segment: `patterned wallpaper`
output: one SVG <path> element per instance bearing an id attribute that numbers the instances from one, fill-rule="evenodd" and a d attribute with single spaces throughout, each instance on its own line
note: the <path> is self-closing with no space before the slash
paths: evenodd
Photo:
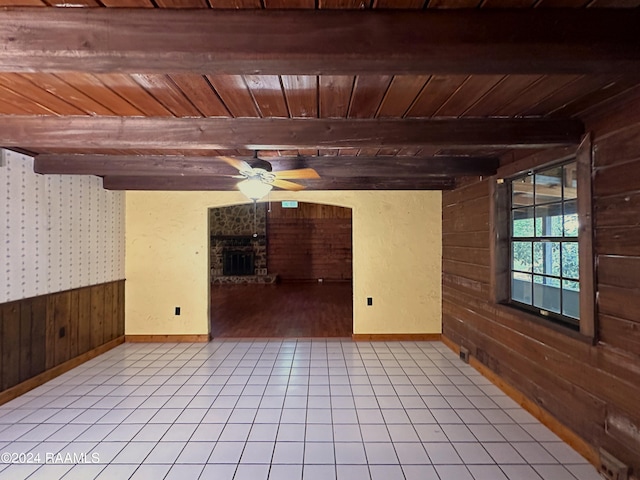
<path id="1" fill-rule="evenodd" d="M 94 176 L 38 175 L 33 172 L 33 158 L 7 150 L 0 150 L 0 260 L 0 303 L 117 280 L 124 278 L 125 228 L 124 219 L 124 193 L 102 190 L 102 179 Z"/>

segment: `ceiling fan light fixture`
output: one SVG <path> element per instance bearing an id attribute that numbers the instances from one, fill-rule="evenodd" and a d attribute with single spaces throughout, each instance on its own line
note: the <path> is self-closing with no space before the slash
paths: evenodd
<path id="1" fill-rule="evenodd" d="M 263 182 L 258 176 L 253 178 L 249 178 L 238 183 L 237 185 L 239 189 L 245 196 L 254 201 L 256 201 L 264 197 L 272 190 L 273 186 L 270 184 Z"/>

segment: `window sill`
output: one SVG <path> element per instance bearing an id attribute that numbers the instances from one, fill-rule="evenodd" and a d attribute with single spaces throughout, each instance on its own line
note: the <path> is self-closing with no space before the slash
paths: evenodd
<path id="1" fill-rule="evenodd" d="M 596 338 L 582 334 L 577 330 L 571 328 L 546 317 L 541 315 L 537 315 L 529 310 L 507 302 L 495 303 L 497 309 L 506 313 L 517 314 L 519 318 L 539 325 L 542 327 L 549 329 L 590 345 L 596 345 Z"/>

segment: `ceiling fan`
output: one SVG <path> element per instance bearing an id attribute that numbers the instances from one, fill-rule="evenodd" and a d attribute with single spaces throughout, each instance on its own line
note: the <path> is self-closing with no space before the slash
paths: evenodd
<path id="1" fill-rule="evenodd" d="M 270 192 L 273 187 L 291 191 L 298 191 L 304 189 L 304 186 L 288 180 L 305 179 L 315 179 L 320 178 L 319 174 L 312 168 L 306 168 L 276 171 L 272 171 L 272 166 L 270 162 L 257 158 L 249 162 L 231 157 L 221 157 L 221 159 L 238 170 L 239 174 L 232 177 L 242 179 L 237 185 L 240 191 L 252 200 L 256 201 Z"/>

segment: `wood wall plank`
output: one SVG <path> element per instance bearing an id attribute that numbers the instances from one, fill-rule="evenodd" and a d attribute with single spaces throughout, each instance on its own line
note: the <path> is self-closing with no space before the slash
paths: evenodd
<path id="1" fill-rule="evenodd" d="M 640 184 L 640 159 L 639 159 L 595 169 L 595 175 L 596 179 L 594 187 L 594 194 L 599 197 L 601 196 L 616 195 L 628 192 L 633 192 L 637 191 Z"/>
<path id="2" fill-rule="evenodd" d="M 640 275 L 637 274 L 640 270 L 640 257 L 632 256 L 600 255 L 598 258 L 598 282 L 602 285 L 624 288 L 636 289 L 640 289 Z"/>
<path id="3" fill-rule="evenodd" d="M 639 224 L 640 220 L 638 216 L 640 209 L 640 192 L 629 192 L 622 195 L 617 195 L 606 197 L 600 197 L 596 203 L 595 208 L 595 224 L 599 227 L 608 227 L 635 226 Z"/>
<path id="4" fill-rule="evenodd" d="M 98 346 L 103 345 L 124 335 L 124 280 L 113 282 L 0 304 L 0 386 L 5 390 L 80 356 L 93 348 L 92 341 Z M 60 334 L 64 327 L 64 337 Z"/>
<path id="5" fill-rule="evenodd" d="M 19 343 L 16 347 L 19 353 L 19 381 L 21 382 L 31 377 L 32 334 L 32 305 L 30 301 L 20 303 L 20 308 Z"/>
<path id="6" fill-rule="evenodd" d="M 79 289 L 75 289 L 70 292 L 70 310 L 68 334 L 69 338 L 69 358 L 73 358 L 79 355 L 79 332 L 80 328 L 79 323 Z"/>
<path id="7" fill-rule="evenodd" d="M 104 311 L 103 334 L 103 343 L 110 342 L 113 338 L 112 334 L 113 328 L 113 322 L 117 320 L 113 318 L 113 294 L 114 284 L 110 283 L 104 285 Z"/>
<path id="8" fill-rule="evenodd" d="M 105 290 L 100 286 L 90 286 L 91 312 L 91 347 L 92 349 L 104 343 L 104 327 L 103 329 L 105 312 Z"/>
<path id="9" fill-rule="evenodd" d="M 4 390 L 17 384 L 20 380 L 20 354 L 19 350 L 20 344 L 20 315 L 21 306 L 18 301 L 2 305 L 2 337 L 1 341 L 2 345 L 2 389 Z"/>
<path id="10" fill-rule="evenodd" d="M 70 359 L 69 328 L 71 313 L 71 291 L 58 293 L 53 295 L 53 304 L 54 308 L 53 315 L 53 337 L 52 341 L 54 348 L 54 365 L 58 365 Z"/>
<path id="11" fill-rule="evenodd" d="M 595 247 L 597 254 L 601 255 L 605 254 L 610 255 L 633 256 L 633 257 L 640 256 L 640 244 L 637 240 L 640 235 L 640 226 L 635 226 L 631 227 L 613 227 L 601 228 L 596 230 Z"/>
<path id="12" fill-rule="evenodd" d="M 32 332 L 31 337 L 32 341 L 31 356 L 31 376 L 37 375 L 45 371 L 46 367 L 46 333 L 47 311 L 47 299 L 43 296 L 32 298 L 31 307 L 32 320 L 31 324 Z"/>
<path id="13" fill-rule="evenodd" d="M 84 288 L 79 290 L 78 299 L 78 323 L 79 327 L 78 336 L 78 350 L 80 354 L 84 353 L 92 349 L 91 335 L 92 327 L 91 288 Z"/>
<path id="14" fill-rule="evenodd" d="M 117 337 L 125 335 L 125 283 L 126 282 L 122 281 L 118 283 L 117 291 L 118 289 L 118 309 L 117 332 Z"/>

